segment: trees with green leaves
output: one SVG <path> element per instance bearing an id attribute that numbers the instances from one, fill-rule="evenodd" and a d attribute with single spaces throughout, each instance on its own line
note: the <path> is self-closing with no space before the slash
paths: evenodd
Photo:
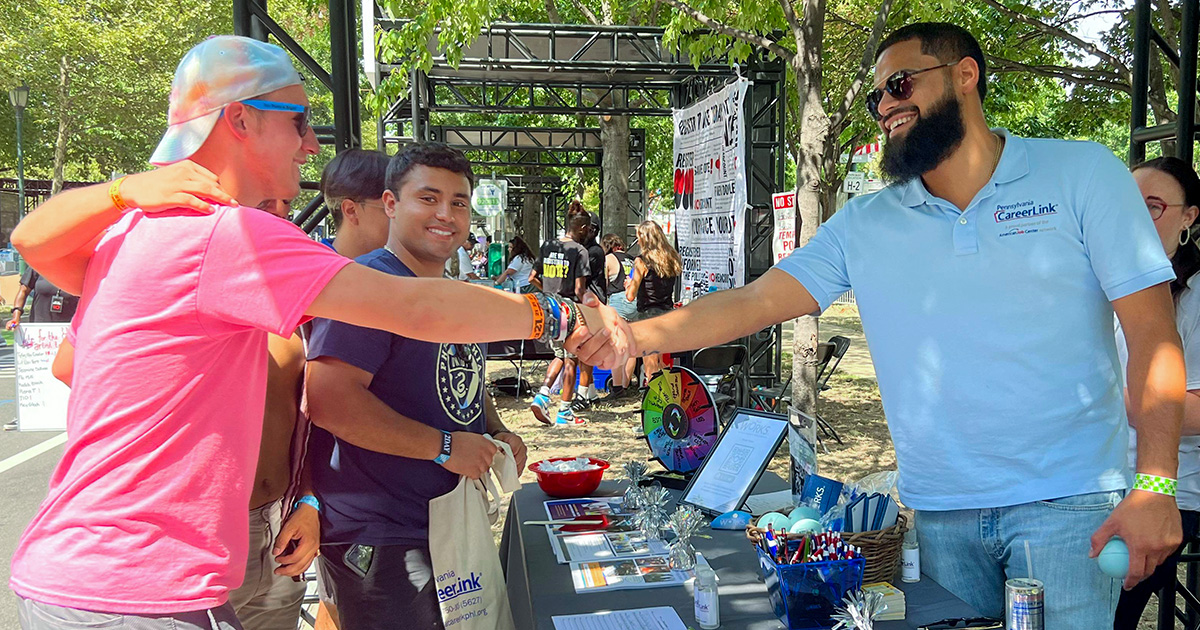
<path id="1" fill-rule="evenodd" d="M 10 17 L 0 24 L 0 58 L 12 61 L 0 67 L 0 85 L 9 86 L 25 82 L 31 88 L 24 135 L 28 177 L 52 177 L 58 187 L 64 178 L 92 180 L 108 177 L 111 173 L 143 170 L 154 143 L 165 128 L 167 97 L 173 72 L 184 52 L 208 34 L 230 32 L 231 16 L 227 3 L 197 0 L 174 3 L 151 2 L 147 0 L 89 0 L 67 3 L 49 0 L 0 0 L 0 13 Z M 11 165 L 15 148 L 11 140 L 15 132 L 11 115 L 0 118 L 0 156 Z"/>

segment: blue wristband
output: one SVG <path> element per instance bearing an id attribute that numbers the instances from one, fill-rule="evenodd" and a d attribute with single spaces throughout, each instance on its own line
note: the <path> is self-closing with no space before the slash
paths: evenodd
<path id="1" fill-rule="evenodd" d="M 321 507 L 319 500 L 314 495 L 305 495 L 298 498 L 294 503 L 292 507 L 293 510 L 298 509 L 301 504 L 306 504 L 314 508 L 319 514 Z"/>
<path id="2" fill-rule="evenodd" d="M 442 431 L 443 435 L 443 439 L 441 452 L 433 461 L 440 465 L 444 465 L 450 457 L 451 446 L 452 442 L 452 434 L 446 431 Z"/>

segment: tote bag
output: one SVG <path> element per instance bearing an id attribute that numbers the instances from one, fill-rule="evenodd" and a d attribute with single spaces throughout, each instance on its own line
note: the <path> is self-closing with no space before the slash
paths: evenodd
<path id="1" fill-rule="evenodd" d="M 444 626 L 449 630 L 515 630 L 498 552 L 494 544 L 491 527 L 499 517 L 500 495 L 492 478 L 497 477 L 504 492 L 511 492 L 520 487 L 515 462 L 510 447 L 502 442 L 495 442 L 500 448 L 494 459 L 491 470 L 478 481 L 463 476 L 454 490 L 430 501 L 429 512 L 430 550 L 438 600 Z"/>

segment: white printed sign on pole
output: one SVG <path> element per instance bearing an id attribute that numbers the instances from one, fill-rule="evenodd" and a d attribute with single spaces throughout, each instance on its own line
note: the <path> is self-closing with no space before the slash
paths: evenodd
<path id="1" fill-rule="evenodd" d="M 67 405 L 70 389 L 51 374 L 51 365 L 60 345 L 65 338 L 70 324 L 66 323 L 48 324 L 21 324 L 14 331 L 18 425 L 20 431 L 66 431 Z"/>
<path id="2" fill-rule="evenodd" d="M 675 213 L 677 238 L 683 263 L 681 302 L 686 303 L 709 292 L 741 286 L 745 279 L 745 222 L 747 199 L 743 105 L 749 82 L 742 78 L 689 107 L 674 112 Z"/>
<path id="3" fill-rule="evenodd" d="M 852 171 L 847 173 L 843 187 L 843 191 L 848 194 L 860 194 L 864 192 L 867 179 L 865 172 L 857 171 Z"/>
<path id="4" fill-rule="evenodd" d="M 773 193 L 772 197 L 774 216 L 774 237 L 772 250 L 774 255 L 774 265 L 778 263 L 792 253 L 795 247 L 796 240 L 795 217 L 795 196 L 794 192 Z"/>

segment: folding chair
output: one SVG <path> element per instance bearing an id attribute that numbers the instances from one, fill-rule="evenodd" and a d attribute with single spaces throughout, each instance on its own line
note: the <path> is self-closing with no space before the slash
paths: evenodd
<path id="1" fill-rule="evenodd" d="M 838 335 L 830 338 L 828 342 L 817 344 L 817 393 L 829 389 L 828 382 L 850 346 L 851 339 Z M 780 386 L 767 388 L 757 388 L 751 392 L 752 399 L 765 409 L 779 413 L 791 400 L 791 388 L 792 376 L 790 375 Z M 822 434 L 832 438 L 839 444 L 844 444 L 835 428 L 819 414 L 814 414 Z M 820 434 L 818 437 L 824 447 Z"/>
<path id="2" fill-rule="evenodd" d="M 701 379 L 712 394 L 723 426 L 739 403 L 747 389 L 745 379 L 745 362 L 748 349 L 743 345 L 732 344 L 709 347 L 696 351 L 692 358 L 691 368 Z"/>
<path id="3" fill-rule="evenodd" d="M 555 357 L 549 345 L 537 340 L 512 340 L 488 343 L 486 360 L 506 360 L 517 370 L 516 383 L 514 398 L 520 399 L 523 390 L 535 391 L 524 378 L 524 362 L 528 360 L 535 361 L 550 361 Z M 488 384 L 496 392 L 502 391 L 494 380 Z"/>

